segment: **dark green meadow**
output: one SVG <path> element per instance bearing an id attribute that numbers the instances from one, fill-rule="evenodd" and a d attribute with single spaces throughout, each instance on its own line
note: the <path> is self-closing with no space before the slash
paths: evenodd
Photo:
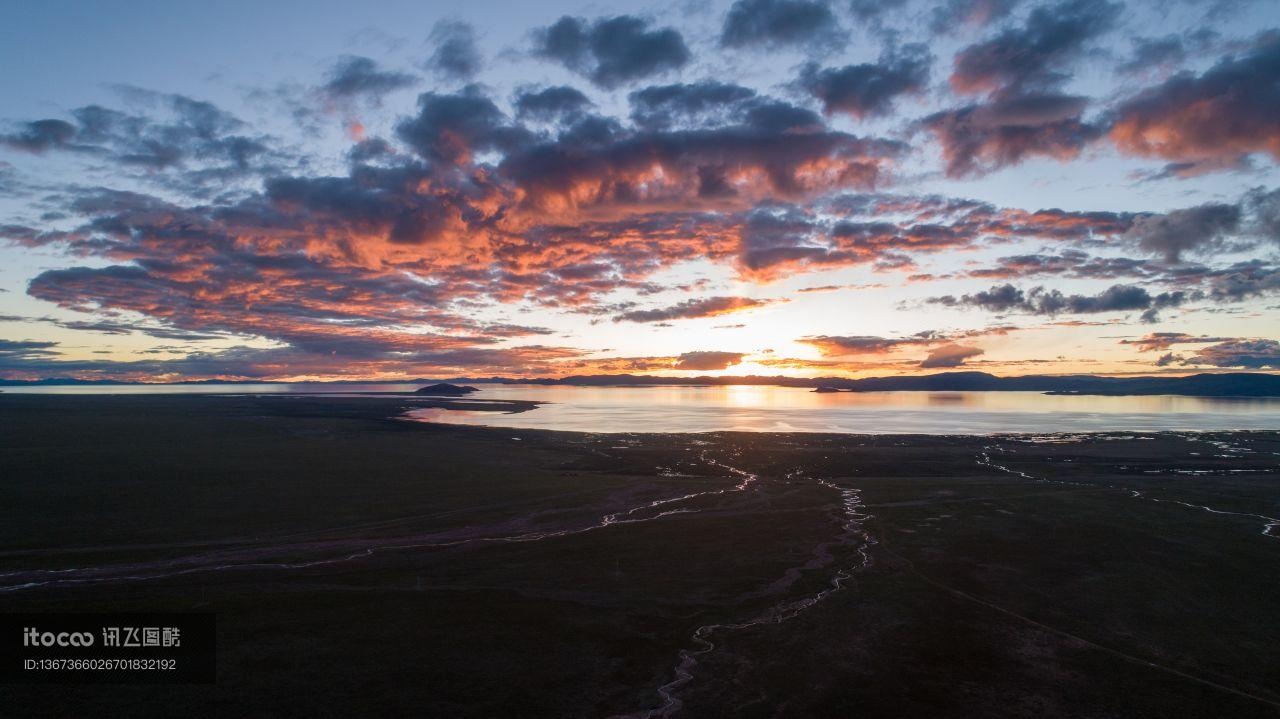
<path id="1" fill-rule="evenodd" d="M 667 715 L 695 717 L 1243 717 L 1280 715 L 1280 525 L 1280 433 L 964 437 L 762 434 L 598 435 L 455 427 L 398 421 L 408 398 L 0 395 L 0 612 L 152 610 L 217 613 L 218 683 L 174 686 L 0 686 L 0 716 L 585 717 Z"/>

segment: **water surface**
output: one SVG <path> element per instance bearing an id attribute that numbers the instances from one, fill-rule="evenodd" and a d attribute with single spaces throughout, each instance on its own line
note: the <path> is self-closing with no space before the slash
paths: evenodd
<path id="1" fill-rule="evenodd" d="M 480 391 L 467 396 L 471 399 L 519 399 L 545 403 L 533 410 L 517 414 L 426 408 L 410 411 L 411 417 L 425 421 L 484 426 L 593 432 L 664 432 L 749 431 L 865 433 L 978 434 L 1017 432 L 1062 432 L 1255 429 L 1280 431 L 1280 398 L 1229 399 L 1174 396 L 1060 396 L 1031 392 L 908 392 L 814 393 L 810 389 L 766 386 L 650 387 L 597 387 L 476 384 Z M 305 394 L 350 395 L 414 391 L 422 383 L 302 384 L 222 384 L 4 387 L 4 393 L 91 394 Z"/>
<path id="2" fill-rule="evenodd" d="M 516 399 L 547 402 L 536 409 L 515 414 L 425 408 L 409 412 L 414 418 L 426 421 L 485 426 L 594 432 L 691 432 L 724 431 L 964 434 L 986 433 L 1259 429 L 1280 431 L 1280 398 L 1227 399 L 1174 396 L 1065 396 L 1028 392 L 902 392 L 816 393 L 804 388 L 753 386 L 684 387 L 613 387 L 607 388 L 480 385 L 481 391 L 468 396 L 477 399 Z"/>

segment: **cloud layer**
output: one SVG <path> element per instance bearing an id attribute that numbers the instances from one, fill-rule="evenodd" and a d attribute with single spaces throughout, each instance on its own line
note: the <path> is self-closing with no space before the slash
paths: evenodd
<path id="1" fill-rule="evenodd" d="M 500 47 L 491 28 L 446 18 L 416 29 L 404 52 L 323 53 L 309 76 L 254 89 L 237 112 L 196 96 L 113 85 L 114 99 L 0 121 L 0 239 L 25 274 L 5 293 L 41 307 L 6 310 L 0 374 L 265 377 L 480 373 L 546 375 L 577 371 L 717 371 L 749 361 L 793 370 L 804 362 L 786 355 L 797 341 L 838 371 L 856 371 L 857 361 L 919 371 L 1004 361 L 992 338 L 1053 321 L 1134 324 L 1145 339 L 1107 345 L 1146 364 L 1158 349 L 1164 368 L 1272 368 L 1266 331 L 1168 331 L 1143 325 L 1221 314 L 1272 321 L 1280 280 L 1280 193 L 1274 180 L 1280 147 L 1280 33 L 1266 28 L 1181 26 L 1155 34 L 1138 23 L 1148 10 L 1105 0 L 952 0 L 923 10 L 911 3 L 738 0 L 720 11 L 549 17 Z M 710 351 L 695 336 L 655 351 L 603 350 L 581 328 L 641 334 L 712 325 L 694 321 L 733 313 Z M 88 358 L 65 339 L 72 332 L 156 340 L 158 357 Z M 1090 210 L 1103 186 L 1153 198 Z M 258 101 L 276 103 L 266 119 L 251 110 Z M 1022 175 L 1050 161 L 1049 179 Z"/>

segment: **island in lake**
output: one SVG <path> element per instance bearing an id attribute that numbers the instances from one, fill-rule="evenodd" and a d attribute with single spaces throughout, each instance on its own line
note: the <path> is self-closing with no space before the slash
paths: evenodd
<path id="1" fill-rule="evenodd" d="M 477 388 L 469 386 L 461 386 L 449 383 L 438 383 L 431 385 L 422 387 L 413 392 L 418 395 L 439 396 L 463 396 L 478 391 Z"/>

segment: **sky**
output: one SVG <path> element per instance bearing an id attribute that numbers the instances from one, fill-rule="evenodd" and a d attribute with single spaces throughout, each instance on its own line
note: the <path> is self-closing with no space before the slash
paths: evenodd
<path id="1" fill-rule="evenodd" d="M 1106 0 L 764 0 L 597 3 L 70 2 L 2 3 L 0 106 L 0 378 L 324 380 L 604 374 L 870 376 L 977 370 L 1000 374 L 1148 374 L 1280 370 L 1280 0 L 1117 2 Z"/>

